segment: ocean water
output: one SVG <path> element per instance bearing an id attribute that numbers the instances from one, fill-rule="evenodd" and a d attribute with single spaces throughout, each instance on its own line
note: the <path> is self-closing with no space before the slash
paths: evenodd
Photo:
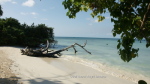
<path id="1" fill-rule="evenodd" d="M 143 41 L 141 43 L 137 41 L 135 42 L 134 47 L 135 48 L 140 48 L 139 52 L 139 56 L 133 59 L 129 62 L 124 62 L 120 57 L 118 54 L 117 45 L 117 40 L 119 39 L 113 38 L 92 38 L 74 37 L 55 37 L 55 41 L 56 39 L 58 42 L 54 49 L 58 50 L 69 46 L 75 43 L 78 43 L 82 45 L 87 41 L 87 45 L 84 47 L 93 54 L 91 55 L 87 53 L 81 48 L 77 46 L 75 47 L 78 52 L 75 54 L 74 55 L 74 51 L 72 48 L 67 51 L 62 52 L 63 55 L 65 55 L 67 56 L 63 58 L 65 58 L 72 61 L 76 59 L 76 62 L 81 62 L 86 65 L 109 74 L 119 74 L 115 76 L 117 76 L 126 78 L 131 79 L 133 75 L 133 82 L 134 80 L 134 76 L 136 82 L 136 78 L 138 79 L 142 79 L 143 77 L 143 80 L 146 79 L 149 81 L 150 81 L 150 48 L 146 48 L 145 43 L 147 42 Z M 129 78 L 128 76 L 129 74 L 130 76 Z M 127 76 L 125 76 L 126 74 Z M 136 76 L 140 76 L 138 77 Z M 80 58 L 80 61 L 79 60 Z"/>

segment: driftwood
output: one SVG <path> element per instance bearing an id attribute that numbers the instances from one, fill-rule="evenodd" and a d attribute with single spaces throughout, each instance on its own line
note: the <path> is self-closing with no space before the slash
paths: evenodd
<path id="1" fill-rule="evenodd" d="M 77 43 L 75 43 L 72 45 L 68 47 L 58 50 L 54 51 L 55 50 L 49 50 L 50 43 L 47 41 L 47 44 L 45 48 L 38 49 L 34 49 L 36 50 L 27 47 L 24 49 L 20 49 L 22 54 L 24 55 L 33 56 L 48 56 L 48 57 L 57 55 L 60 56 L 61 56 L 61 52 L 68 50 L 69 48 L 73 48 L 75 53 L 77 53 L 77 50 L 75 48 L 76 45 L 80 47 L 86 51 L 87 53 L 91 54 L 91 52 L 87 51 L 84 47 L 86 46 L 87 42 L 86 40 L 86 42 L 83 46 Z"/>

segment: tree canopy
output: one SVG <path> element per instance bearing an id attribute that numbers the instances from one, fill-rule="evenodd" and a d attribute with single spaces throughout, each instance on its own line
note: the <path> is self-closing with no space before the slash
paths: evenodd
<path id="1" fill-rule="evenodd" d="M 146 40 L 146 47 L 149 47 L 150 45 L 150 0 L 65 0 L 61 3 L 63 4 L 65 9 L 68 9 L 68 12 L 65 14 L 70 18 L 75 18 L 77 13 L 81 11 L 85 11 L 86 12 L 89 10 L 91 10 L 91 15 L 93 18 L 96 17 L 98 18 L 98 21 L 101 21 L 105 19 L 105 18 L 102 14 L 109 12 L 111 17 L 111 22 L 115 23 L 114 24 L 114 27 L 112 31 L 114 37 L 115 36 L 118 34 L 120 34 L 120 40 L 118 40 L 118 44 L 117 46 L 118 52 L 121 57 L 121 59 L 125 61 L 126 62 L 128 62 L 133 58 L 137 57 L 139 49 L 132 48 L 135 41 L 136 40 L 140 41 L 144 39 Z"/>
<path id="2" fill-rule="evenodd" d="M 44 24 L 42 24 L 34 25 L 34 23 L 31 25 L 30 26 L 24 23 L 25 24 L 21 24 L 17 19 L 13 18 L 8 18 L 4 19 L 0 18 L 0 45 L 14 45 L 29 46 L 33 47 L 37 46 L 41 43 L 45 43 L 48 39 L 50 43 L 51 42 L 55 41 L 54 40 L 53 29 L 54 28 L 48 27 Z"/>
<path id="3" fill-rule="evenodd" d="M 1 17 L 3 13 L 1 5 L 0 6 L 0 15 Z"/>

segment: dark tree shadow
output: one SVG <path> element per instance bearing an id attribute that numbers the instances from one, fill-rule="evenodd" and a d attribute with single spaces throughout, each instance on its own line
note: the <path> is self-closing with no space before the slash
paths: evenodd
<path id="1" fill-rule="evenodd" d="M 28 84 L 65 84 L 63 81 L 59 80 L 48 80 L 41 78 L 36 78 L 38 79 L 34 79 L 26 80 L 30 83 Z M 69 81 L 70 82 L 72 83 L 70 84 L 79 84 L 81 83 L 77 83 Z"/>
<path id="2" fill-rule="evenodd" d="M 38 79 L 34 79 L 26 80 L 30 83 L 28 84 L 63 84 L 63 82 L 57 80 L 53 80 L 52 82 L 52 80 L 48 80 L 41 78 L 36 78 Z"/>
<path id="3" fill-rule="evenodd" d="M 0 78 L 0 84 L 17 84 L 18 80 L 19 79 L 21 78 L 17 77 L 13 76 L 14 77 L 6 78 Z"/>
<path id="4" fill-rule="evenodd" d="M 28 82 L 28 84 L 66 84 L 62 81 L 65 80 L 68 82 L 68 81 L 72 84 L 81 84 L 79 83 L 78 83 L 68 80 L 69 79 L 65 77 L 68 76 L 69 75 L 64 75 L 66 76 L 59 76 L 53 77 L 50 79 L 40 78 L 25 80 L 20 79 L 22 78 L 16 77 L 4 78 L 0 78 L 0 84 L 25 84 L 22 82 Z M 58 78 L 60 77 L 64 77 L 63 79 Z"/>
<path id="5" fill-rule="evenodd" d="M 148 84 L 143 80 L 139 80 L 138 83 L 139 84 Z"/>
<path id="6" fill-rule="evenodd" d="M 56 76 L 47 79 L 47 78 L 36 78 L 37 79 L 21 80 L 18 82 L 20 84 L 21 81 L 28 82 L 29 84 L 67 84 L 65 82 L 67 82 L 67 83 L 71 83 L 71 84 L 81 84 L 81 83 L 78 83 L 70 80 L 70 79 L 68 79 L 68 76 L 70 76 L 71 74 L 74 74 L 74 73 L 71 73 L 67 75 L 56 75 Z M 64 82 L 65 81 L 65 82 Z"/>

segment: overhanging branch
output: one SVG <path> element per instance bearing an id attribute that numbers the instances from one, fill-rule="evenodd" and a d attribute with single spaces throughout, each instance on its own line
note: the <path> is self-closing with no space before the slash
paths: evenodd
<path id="1" fill-rule="evenodd" d="M 146 20 L 147 22 L 148 17 L 150 14 L 150 4 L 149 2 L 146 13 L 144 15 L 140 28 L 143 28 L 144 27 Z"/>

